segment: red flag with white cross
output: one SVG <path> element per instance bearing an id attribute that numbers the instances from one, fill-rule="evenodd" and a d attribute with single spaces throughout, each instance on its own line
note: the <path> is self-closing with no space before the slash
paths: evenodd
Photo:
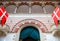
<path id="1" fill-rule="evenodd" d="M 0 9 L 0 18 L 2 26 L 4 25 L 8 17 L 8 14 L 5 9 L 4 6 L 1 6 Z"/>
<path id="2" fill-rule="evenodd" d="M 52 15 L 52 17 L 56 25 L 57 28 L 58 26 L 58 22 L 60 15 L 60 8 L 59 10 L 58 5 L 53 12 Z"/>

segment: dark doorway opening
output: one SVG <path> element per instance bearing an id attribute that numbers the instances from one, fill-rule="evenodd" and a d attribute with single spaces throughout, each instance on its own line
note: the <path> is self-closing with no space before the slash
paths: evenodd
<path id="1" fill-rule="evenodd" d="M 20 33 L 19 41 L 38 41 L 39 40 L 40 41 L 40 34 L 37 28 L 33 26 L 27 26 L 23 28 Z"/>
<path id="2" fill-rule="evenodd" d="M 31 37 L 28 37 L 22 40 L 23 41 L 38 41 L 36 40 Z"/>

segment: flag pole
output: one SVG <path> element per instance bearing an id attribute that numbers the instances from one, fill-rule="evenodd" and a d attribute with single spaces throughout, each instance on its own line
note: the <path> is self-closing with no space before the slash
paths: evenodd
<path id="1" fill-rule="evenodd" d="M 0 26 L 2 26 L 3 28 L 2 21 L 3 20 L 0 20 Z"/>
<path id="2" fill-rule="evenodd" d="M 60 18 L 58 21 L 58 30 L 59 28 L 60 22 Z"/>

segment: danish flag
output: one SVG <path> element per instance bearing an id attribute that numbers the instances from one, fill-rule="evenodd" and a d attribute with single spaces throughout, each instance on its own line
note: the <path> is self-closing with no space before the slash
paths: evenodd
<path id="1" fill-rule="evenodd" d="M 60 8 L 59 10 L 58 5 L 53 12 L 52 15 L 52 17 L 56 25 L 57 28 L 58 26 L 58 22 L 60 15 Z"/>
<path id="2" fill-rule="evenodd" d="M 0 18 L 2 26 L 4 25 L 8 17 L 8 14 L 5 9 L 4 6 L 1 6 L 0 9 Z"/>

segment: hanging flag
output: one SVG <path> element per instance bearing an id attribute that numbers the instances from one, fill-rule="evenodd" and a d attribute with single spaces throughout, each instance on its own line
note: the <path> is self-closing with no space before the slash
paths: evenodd
<path id="1" fill-rule="evenodd" d="M 0 9 L 0 18 L 2 26 L 4 25 L 8 17 L 8 14 L 5 9 L 4 6 L 1 6 Z"/>
<path id="2" fill-rule="evenodd" d="M 52 17 L 56 25 L 57 28 L 58 26 L 58 22 L 60 15 L 60 8 L 59 10 L 58 5 L 53 12 L 52 15 Z"/>

